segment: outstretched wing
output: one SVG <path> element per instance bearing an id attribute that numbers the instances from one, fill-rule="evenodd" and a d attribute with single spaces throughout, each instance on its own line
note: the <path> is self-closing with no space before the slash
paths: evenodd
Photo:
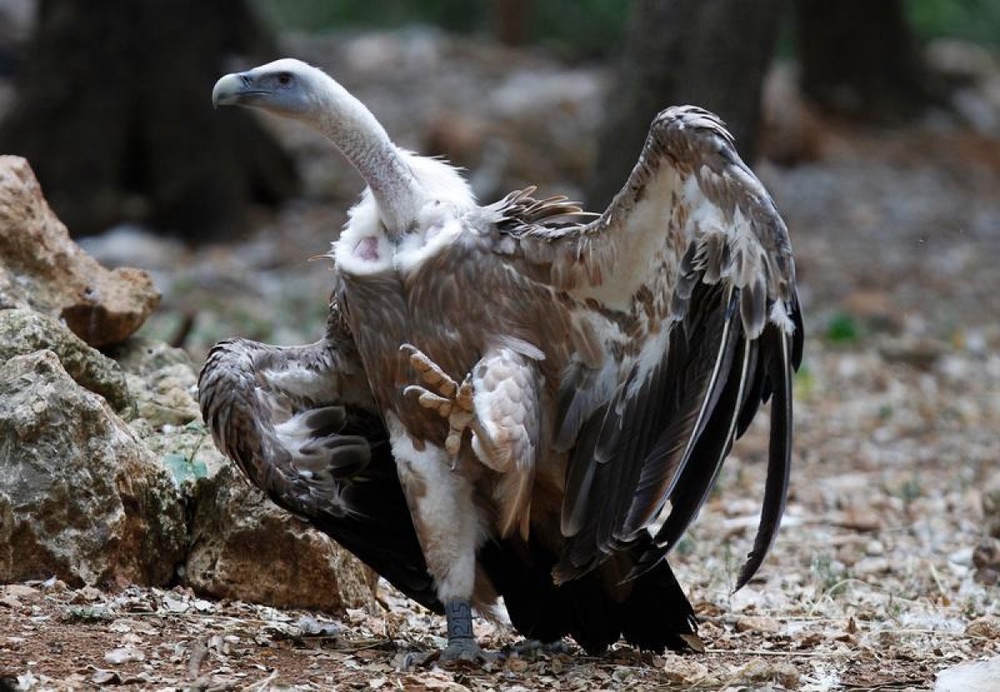
<path id="1" fill-rule="evenodd" d="M 407 595 L 432 610 L 442 610 L 425 563 L 399 481 L 384 424 L 378 415 L 353 342 L 340 319 L 337 305 L 332 305 L 326 339 L 304 346 L 276 347 L 241 339 L 222 341 L 212 349 L 199 377 L 199 398 L 203 416 L 219 449 L 239 466 L 245 475 L 276 504 L 302 518 L 337 541 Z"/>
<path id="2" fill-rule="evenodd" d="M 509 238 L 497 247 L 532 276 L 575 299 L 592 327 L 603 335 L 607 362 L 599 369 L 571 362 L 560 385 L 557 440 L 573 448 L 563 508 L 563 532 L 569 539 L 556 573 L 562 581 L 587 572 L 654 523 L 669 504 L 670 511 L 638 570 L 648 568 L 669 551 L 701 507 L 734 440 L 743 433 L 761 403 L 773 395 L 768 473 L 761 519 L 753 549 L 737 581 L 740 586 L 751 578 L 772 543 L 784 506 L 789 474 L 792 417 L 791 376 L 801 359 L 802 328 L 788 231 L 764 187 L 737 155 L 732 139 L 717 116 L 695 107 L 677 107 L 658 114 L 631 178 L 602 216 L 587 225 L 507 223 Z"/>

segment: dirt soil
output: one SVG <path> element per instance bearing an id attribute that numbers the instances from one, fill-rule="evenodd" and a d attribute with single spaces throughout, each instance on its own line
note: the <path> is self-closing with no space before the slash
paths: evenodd
<path id="1" fill-rule="evenodd" d="M 0 689 L 77 689 L 112 686 L 128 689 L 588 690 L 651 689 L 899 690 L 932 688 L 939 670 L 1000 656 L 999 550 L 991 533 L 1000 534 L 1000 439 L 1000 143 L 995 132 L 976 131 L 940 112 L 913 126 L 875 129 L 810 119 L 809 159 L 789 168 L 764 161 L 756 167 L 791 228 L 806 319 L 806 357 L 796 381 L 796 439 L 791 495 L 781 533 L 758 578 L 734 595 L 732 583 L 752 540 L 763 484 L 767 415 L 761 415 L 727 462 L 713 496 L 670 561 L 696 606 L 708 651 L 697 656 L 653 655 L 618 646 L 603 658 L 587 657 L 571 643 L 558 650 L 521 650 L 482 668 L 443 669 L 432 656 L 444 643 L 444 623 L 383 586 L 380 608 L 328 616 L 243 603 L 207 601 L 184 589 L 73 590 L 56 581 L 0 586 Z M 340 41 L 289 39 L 295 53 L 325 65 L 375 104 L 379 115 L 408 145 L 434 154 L 425 144 L 440 140 L 452 153 L 494 147 L 506 152 L 502 167 L 471 158 L 466 164 L 485 187 L 536 182 L 520 170 L 544 170 L 545 193 L 579 189 L 607 77 L 598 69 L 568 68 L 546 58 L 419 35 L 389 41 L 377 36 Z M 166 295 L 164 307 L 147 329 L 152 335 L 183 336 L 197 362 L 214 340 L 236 334 L 283 343 L 305 342 L 318 335 L 330 276 L 322 264 L 303 260 L 326 250 L 359 183 L 309 134 L 276 125 L 304 162 L 311 198 L 262 219 L 247 239 L 193 250 L 127 229 L 91 248 L 102 258 L 151 267 Z M 553 127 L 551 112 L 528 120 L 528 106 L 483 115 L 484 104 L 515 83 L 551 98 L 554 84 L 575 84 L 558 114 L 575 138 L 568 145 L 547 134 L 553 149 L 567 153 L 559 164 L 523 145 Z M 519 641 L 503 623 L 476 622 L 481 642 L 500 651 Z M 456 65 L 446 76 L 429 68 L 440 62 Z"/>

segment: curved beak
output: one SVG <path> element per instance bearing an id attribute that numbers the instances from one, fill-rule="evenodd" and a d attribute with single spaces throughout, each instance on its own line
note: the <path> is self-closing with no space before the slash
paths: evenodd
<path id="1" fill-rule="evenodd" d="M 270 92 L 255 86 L 254 78 L 250 72 L 226 74 L 217 81 L 212 92 L 212 98 L 213 106 L 226 105 L 251 105 L 254 98 L 266 95 Z"/>

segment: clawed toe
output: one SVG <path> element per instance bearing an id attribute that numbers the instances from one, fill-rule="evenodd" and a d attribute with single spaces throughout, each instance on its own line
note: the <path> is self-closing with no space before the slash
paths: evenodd
<path id="1" fill-rule="evenodd" d="M 504 653 L 508 655 L 515 655 L 521 658 L 528 659 L 533 659 L 543 655 L 570 654 L 574 653 L 574 647 L 564 640 L 559 640 L 548 642 L 544 642 L 532 639 L 526 639 L 505 649 Z"/>
<path id="2" fill-rule="evenodd" d="M 434 410 L 449 422 L 449 433 L 445 442 L 445 449 L 452 458 L 457 457 L 465 431 L 474 420 L 474 409 L 473 386 L 468 375 L 460 385 L 426 355 L 414 345 L 406 343 L 400 346 L 401 351 L 409 352 L 410 365 L 420 374 L 423 385 L 416 384 L 405 387 L 403 391 L 405 396 L 416 396 L 419 404 L 425 408 Z"/>
<path id="3" fill-rule="evenodd" d="M 470 665 L 480 665 L 495 661 L 499 658 L 496 653 L 484 651 L 473 638 L 453 638 L 441 652 L 439 660 L 442 664 L 455 666 Z"/>
<path id="4" fill-rule="evenodd" d="M 403 392 L 405 396 L 416 395 L 419 403 L 422 407 L 432 409 L 438 412 L 443 418 L 447 418 L 451 415 L 453 407 L 453 400 L 441 396 L 419 385 L 410 385 L 404 388 Z"/>
<path id="5" fill-rule="evenodd" d="M 405 343 L 400 346 L 400 350 L 409 353 L 410 364 L 419 374 L 423 382 L 428 386 L 425 390 L 447 399 L 453 399 L 459 389 L 458 383 L 417 347 L 412 344 Z"/>

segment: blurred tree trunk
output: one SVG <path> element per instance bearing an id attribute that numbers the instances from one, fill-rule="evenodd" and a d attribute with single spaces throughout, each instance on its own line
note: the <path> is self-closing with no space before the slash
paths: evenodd
<path id="1" fill-rule="evenodd" d="M 798 55 L 802 71 L 801 84 L 803 91 L 812 101 L 829 110 L 876 119 L 905 117 L 917 113 L 934 98 L 935 88 L 922 58 L 919 47 L 906 18 L 903 0 L 797 0 L 794 4 Z"/>
<path id="2" fill-rule="evenodd" d="M 221 0 L 207 4 L 196 0 L 107 0 L 94 4 L 71 0 L 41 0 L 34 39 L 16 77 L 17 99 L 14 110 L 0 126 L 0 150 L 28 157 L 53 208 L 76 235 L 98 232 L 122 221 L 142 222 L 190 239 L 238 229 L 248 204 L 254 201 L 274 202 L 292 194 L 298 185 L 293 162 L 247 112 L 213 111 L 210 98 L 212 84 L 226 70 L 226 58 L 235 52 L 272 52 L 269 40 L 244 0 Z"/>
<path id="3" fill-rule="evenodd" d="M 623 185 L 638 156 L 654 114 L 671 105 L 694 104 L 720 114 L 735 137 L 741 154 L 748 162 L 753 160 L 760 120 L 762 84 L 776 44 L 782 0 L 635 0 L 626 32 L 624 52 L 617 67 L 599 143 L 596 171 L 587 195 L 588 208 L 602 209 Z"/>
<path id="4" fill-rule="evenodd" d="M 507 45 L 522 45 L 528 41 L 528 29 L 532 0 L 493 0 L 493 19 L 494 33 L 499 41 Z"/>

